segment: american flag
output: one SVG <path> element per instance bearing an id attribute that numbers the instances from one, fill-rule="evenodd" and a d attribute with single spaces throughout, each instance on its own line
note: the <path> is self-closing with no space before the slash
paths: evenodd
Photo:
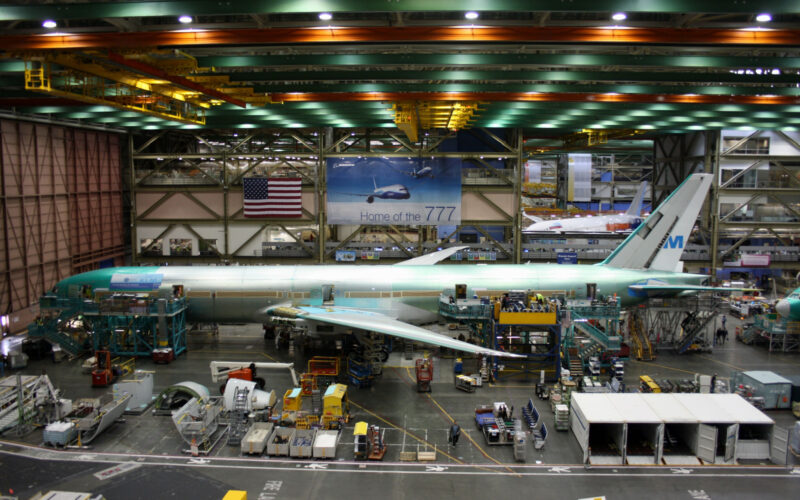
<path id="1" fill-rule="evenodd" d="M 243 178 L 243 185 L 244 199 L 243 204 L 244 216 L 250 218 L 297 218 L 302 217 L 301 178 L 277 177 L 275 178 Z"/>

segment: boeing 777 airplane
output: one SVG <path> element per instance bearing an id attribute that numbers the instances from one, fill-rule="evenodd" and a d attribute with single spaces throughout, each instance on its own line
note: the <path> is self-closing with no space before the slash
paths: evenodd
<path id="1" fill-rule="evenodd" d="M 603 215 L 599 216 L 566 218 L 546 220 L 541 218 L 528 215 L 523 212 L 524 216 L 535 222 L 523 230 L 523 233 L 554 232 L 562 233 L 577 232 L 589 232 L 593 233 L 608 232 L 624 232 L 633 230 L 642 222 L 641 213 L 642 203 L 647 182 L 643 181 L 640 185 L 627 211 L 623 214 Z"/>
<path id="2" fill-rule="evenodd" d="M 342 193 L 345 194 L 355 196 L 366 196 L 366 203 L 374 203 L 375 198 L 384 199 L 410 199 L 410 193 L 407 187 L 401 184 L 395 184 L 386 186 L 378 187 L 373 176 L 374 191 L 370 194 L 358 193 Z"/>
<path id="3" fill-rule="evenodd" d="M 581 300 L 593 292 L 607 296 L 616 294 L 625 306 L 643 302 L 649 295 L 674 296 L 706 290 L 731 290 L 706 286 L 709 276 L 677 272 L 682 254 L 711 183 L 712 174 L 694 174 L 689 177 L 603 262 L 595 265 L 513 264 L 483 265 L 433 265 L 459 249 L 451 248 L 392 265 L 193 266 L 131 267 L 109 268 L 84 273 L 62 280 L 54 290 L 61 297 L 76 296 L 83 285 L 89 285 L 96 291 L 134 292 L 168 290 L 181 285 L 187 298 L 187 320 L 193 322 L 261 322 L 274 317 L 354 331 L 376 332 L 468 352 L 502 356 L 514 355 L 459 341 L 413 325 L 437 320 L 441 293 L 452 294 L 456 284 L 466 284 L 468 294 L 499 295 L 508 290 L 556 291 Z"/>

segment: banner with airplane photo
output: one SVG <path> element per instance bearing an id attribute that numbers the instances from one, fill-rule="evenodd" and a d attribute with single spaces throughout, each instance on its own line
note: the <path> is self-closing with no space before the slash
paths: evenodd
<path id="1" fill-rule="evenodd" d="M 448 158 L 327 158 L 327 223 L 332 224 L 389 225 L 459 225 L 461 220 L 461 160 Z"/>

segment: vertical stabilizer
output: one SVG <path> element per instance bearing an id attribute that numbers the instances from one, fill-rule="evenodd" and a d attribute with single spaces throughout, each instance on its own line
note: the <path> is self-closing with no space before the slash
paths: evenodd
<path id="1" fill-rule="evenodd" d="M 663 271 L 674 271 L 677 267 L 684 249 L 706 196 L 712 180 L 712 174 L 692 174 L 671 194 L 666 199 L 602 264 L 614 267 L 636 269 L 651 269 Z"/>
<path id="2" fill-rule="evenodd" d="M 625 215 L 632 216 L 638 216 L 641 214 L 641 210 L 645 191 L 647 186 L 647 181 L 642 181 L 632 201 L 630 206 Z"/>

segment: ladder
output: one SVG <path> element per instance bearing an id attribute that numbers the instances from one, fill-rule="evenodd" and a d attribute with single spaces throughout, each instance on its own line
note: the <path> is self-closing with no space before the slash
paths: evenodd
<path id="1" fill-rule="evenodd" d="M 311 391 L 312 413 L 316 415 L 320 415 L 323 409 L 323 405 L 321 391 L 318 389 L 314 389 Z"/>
<path id="2" fill-rule="evenodd" d="M 407 360 L 412 360 L 414 355 L 414 347 L 413 342 L 407 340 L 404 344 L 404 358 Z"/>
<path id="3" fill-rule="evenodd" d="M 232 446 L 237 446 L 241 444 L 241 441 L 247 430 L 246 420 L 247 416 L 247 399 L 250 391 L 244 387 L 237 387 L 234 394 L 233 403 L 233 408 L 231 412 L 231 417 L 230 428 L 228 436 L 228 444 Z"/>
<path id="4" fill-rule="evenodd" d="M 676 350 L 680 353 L 685 353 L 691 346 L 701 335 L 705 330 L 706 326 L 715 318 L 715 313 L 711 311 L 701 311 L 689 312 L 687 316 L 681 323 L 685 335 L 676 344 Z"/>
<path id="5" fill-rule="evenodd" d="M 630 330 L 631 338 L 634 344 L 635 355 L 638 360 L 647 361 L 651 361 L 654 359 L 653 354 L 652 345 L 648 337 L 644 331 L 643 321 L 640 315 L 636 314 L 631 317 Z"/>

